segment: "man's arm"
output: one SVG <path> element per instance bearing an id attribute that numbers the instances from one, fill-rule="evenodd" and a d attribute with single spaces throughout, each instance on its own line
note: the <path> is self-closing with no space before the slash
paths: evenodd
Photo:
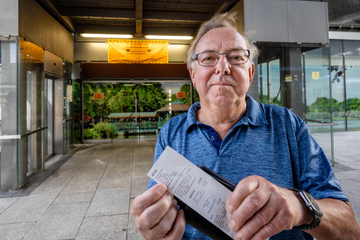
<path id="1" fill-rule="evenodd" d="M 344 239 L 351 240 L 360 240 L 360 228 L 356 221 L 354 213 L 349 203 L 334 199 L 324 199 L 320 200 L 315 200 L 324 214 L 319 225 L 316 229 L 305 231 L 314 237 L 318 240 Z"/>
<path id="2" fill-rule="evenodd" d="M 293 227 L 311 223 L 313 219 L 311 212 L 307 209 L 293 191 L 279 187 L 259 176 L 252 176 L 241 180 L 227 202 L 227 211 L 232 215 L 229 222 L 230 228 L 235 231 L 235 239 L 256 239 L 263 240 L 272 236 L 284 230 L 291 230 Z M 319 240 L 326 239 L 326 240 L 337 239 L 358 240 L 360 236 L 359 226 L 357 224 L 351 207 L 346 203 L 342 201 L 333 199 L 325 199 L 316 201 L 324 214 L 320 225 L 316 228 L 307 232 Z"/>

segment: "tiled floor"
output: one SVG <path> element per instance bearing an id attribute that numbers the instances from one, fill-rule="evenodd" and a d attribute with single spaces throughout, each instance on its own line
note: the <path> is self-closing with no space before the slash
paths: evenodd
<path id="1" fill-rule="evenodd" d="M 136 240 L 141 238 L 129 213 L 129 208 L 132 200 L 145 190 L 148 180 L 146 174 L 151 167 L 154 153 L 155 141 L 143 141 L 139 142 L 121 142 L 117 143 L 85 144 L 66 162 L 27 196 L 20 197 L 21 191 L 11 197 L 0 198 L 0 239 L 34 239 L 38 240 L 45 239 L 84 239 L 89 240 L 112 239 Z M 347 133 L 335 133 L 335 172 L 352 204 L 358 221 L 360 220 L 360 132 L 349 132 Z M 329 139 L 321 135 L 314 136 L 325 149 Z"/>

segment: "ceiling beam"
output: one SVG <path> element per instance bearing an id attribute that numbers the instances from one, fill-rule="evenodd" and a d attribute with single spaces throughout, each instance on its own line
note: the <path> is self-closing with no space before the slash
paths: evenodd
<path id="1" fill-rule="evenodd" d="M 64 19 L 64 18 L 60 12 L 61 8 L 57 3 L 55 0 L 36 0 L 44 9 L 45 10 L 57 21 L 65 28 L 70 32 L 74 34 L 75 30 L 72 20 L 70 18 L 66 19 Z"/>
<path id="2" fill-rule="evenodd" d="M 109 34 L 134 34 L 134 26 L 129 26 L 109 25 L 104 25 L 86 24 L 75 24 L 75 29 L 77 34 L 82 33 Z"/>
<path id="3" fill-rule="evenodd" d="M 134 18 L 135 16 L 134 10 L 115 9 L 103 8 L 90 8 L 82 7 L 80 8 L 62 8 L 60 12 L 61 15 L 66 16 L 88 16 L 109 17 L 113 17 L 130 18 Z"/>
<path id="4" fill-rule="evenodd" d="M 143 14 L 143 18 L 146 19 L 159 19 L 178 20 L 185 20 L 200 21 L 204 21 L 208 20 L 209 16 L 208 13 L 185 12 L 165 11 L 167 12 L 161 11 L 144 11 Z"/>
<path id="5" fill-rule="evenodd" d="M 138 38 L 142 37 L 142 30 L 143 12 L 143 0 L 135 0 L 135 12 L 136 30 L 136 35 L 134 35 Z"/>
<path id="6" fill-rule="evenodd" d="M 213 10 L 209 13 L 209 17 L 211 18 L 212 17 L 216 14 L 226 9 L 230 4 L 229 2 L 220 2 L 218 3 L 217 3 Z"/>

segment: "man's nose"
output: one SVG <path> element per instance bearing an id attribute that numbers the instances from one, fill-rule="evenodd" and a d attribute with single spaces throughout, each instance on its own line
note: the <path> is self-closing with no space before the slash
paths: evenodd
<path id="1" fill-rule="evenodd" d="M 221 54 L 219 57 L 218 64 L 217 62 L 216 69 L 216 74 L 225 74 L 229 75 L 230 74 L 230 70 L 231 66 L 227 59 L 225 54 Z"/>

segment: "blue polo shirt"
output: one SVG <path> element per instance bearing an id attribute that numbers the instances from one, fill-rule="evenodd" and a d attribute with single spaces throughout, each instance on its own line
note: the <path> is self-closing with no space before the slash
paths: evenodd
<path id="1" fill-rule="evenodd" d="M 304 122 L 296 115 L 284 107 L 258 103 L 249 96 L 246 96 L 247 109 L 243 117 L 236 123 L 223 140 L 217 150 L 212 141 L 211 136 L 197 120 L 195 112 L 200 109 L 200 103 L 193 104 L 187 113 L 175 117 L 165 124 L 161 130 L 156 145 L 154 162 L 157 160 L 167 145 L 171 147 L 197 166 L 206 166 L 227 179 L 236 184 L 243 179 L 252 175 L 258 175 L 279 186 L 286 188 L 295 188 L 307 191 L 316 199 L 331 198 L 348 201 L 339 184 L 328 160 L 321 148 L 310 134 Z M 295 228 L 280 233 L 272 237 L 270 240 L 305 239 L 303 232 Z M 207 236 L 188 225 L 182 239 L 192 239 L 211 240 Z M 151 178 L 147 188 L 157 184 Z"/>

